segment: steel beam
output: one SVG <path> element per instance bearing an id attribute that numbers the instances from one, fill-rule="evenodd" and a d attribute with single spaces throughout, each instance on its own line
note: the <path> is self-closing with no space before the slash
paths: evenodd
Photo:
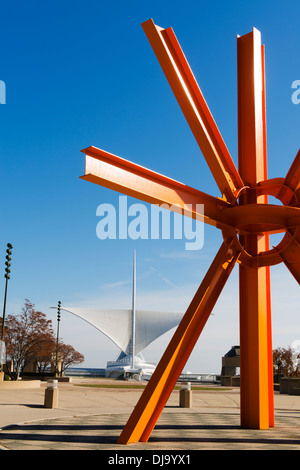
<path id="1" fill-rule="evenodd" d="M 151 19 L 142 24 L 143 28 L 166 77 L 199 146 L 221 192 L 229 202 L 235 203 L 237 193 L 244 185 L 208 107 L 187 61 L 177 40 L 172 28 L 163 29 L 155 25 L 152 19 Z"/>
<path id="2" fill-rule="evenodd" d="M 131 442 L 147 441 L 176 383 L 182 370 L 194 347 L 229 276 L 238 258 L 239 253 L 234 253 L 230 246 L 223 243 L 201 284 L 160 361 L 121 434 L 118 440 L 119 444 L 127 444 Z"/>
<path id="3" fill-rule="evenodd" d="M 139 199 L 149 203 L 170 206 L 165 208 L 182 214 L 184 209 L 184 215 L 191 217 L 222 229 L 228 227 L 226 220 L 226 216 L 222 215 L 222 211 L 234 206 L 223 200 L 212 196 L 172 179 L 148 169 L 124 159 L 100 149 L 91 146 L 81 151 L 86 154 L 85 175 L 80 178 L 100 185 Z M 197 211 L 197 204 L 199 210 L 204 206 L 204 213 Z"/>
<path id="4" fill-rule="evenodd" d="M 300 204 L 300 150 L 299 150 L 286 176 L 284 180 L 284 188 L 287 187 L 291 190 L 292 190 L 298 200 L 298 208 Z M 288 195 L 285 195 L 285 199 L 283 201 L 286 205 L 290 203 L 292 199 L 291 194 L 288 198 Z M 283 195 L 283 191 L 279 194 L 279 198 L 282 200 Z"/>
<path id="5" fill-rule="evenodd" d="M 296 228 L 297 229 L 287 231 L 287 233 L 290 237 L 290 241 L 287 245 L 283 250 L 279 252 L 279 255 L 286 266 L 297 282 L 300 284 L 300 227 Z"/>
<path id="6" fill-rule="evenodd" d="M 263 204 L 232 205 L 222 199 L 214 197 L 153 171 L 95 147 L 90 147 L 81 151 L 86 154 L 85 175 L 80 178 L 123 193 L 149 203 L 163 205 L 166 209 L 183 214 L 189 217 L 195 218 L 220 229 L 233 228 L 240 234 L 265 232 L 276 233 L 283 231 L 287 228 L 293 228 L 300 225 L 299 207 L 294 207 Z M 199 209 L 204 206 L 204 212 Z M 259 194 L 259 187 L 256 194 Z M 286 195 L 290 194 L 286 190 Z"/>
<path id="7" fill-rule="evenodd" d="M 247 428 L 266 429 L 274 425 L 273 384 L 273 378 L 271 373 L 272 355 L 271 320 L 270 288 L 269 267 L 251 267 L 240 265 L 240 357 L 241 426 Z M 240 204 L 258 204 L 266 201 L 265 195 L 259 196 L 250 188 L 256 188 L 259 181 L 267 180 L 266 151 L 264 85 L 264 60 L 260 32 L 254 28 L 251 33 L 237 38 L 238 94 L 238 136 L 239 170 L 244 183 L 251 189 L 240 198 Z M 260 252 L 269 250 L 268 235 L 251 234 L 240 237 L 241 243 L 247 252 L 254 256 Z"/>

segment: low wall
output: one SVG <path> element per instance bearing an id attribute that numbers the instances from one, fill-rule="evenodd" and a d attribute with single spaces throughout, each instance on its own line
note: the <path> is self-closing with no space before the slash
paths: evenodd
<path id="1" fill-rule="evenodd" d="M 56 380 L 59 382 L 66 382 L 70 383 L 72 382 L 72 378 L 63 376 L 64 377 L 46 376 L 40 376 L 40 375 L 38 376 L 41 381 Z M 36 376 L 31 376 L 27 375 L 29 376 L 22 377 L 22 380 L 25 381 L 30 381 L 32 382 Z"/>
<path id="2" fill-rule="evenodd" d="M 224 386 L 234 386 L 239 387 L 240 385 L 240 377 L 238 376 L 228 376 L 225 375 L 221 376 L 221 385 Z"/>
<path id="3" fill-rule="evenodd" d="M 300 395 L 300 378 L 286 377 L 284 377 L 280 379 L 280 394 L 296 395 Z"/>
<path id="4" fill-rule="evenodd" d="M 40 380 L 35 380 L 27 381 L 19 380 L 13 381 L 10 380 L 6 381 L 0 381 L 0 389 L 11 389 L 38 388 L 42 385 Z"/>

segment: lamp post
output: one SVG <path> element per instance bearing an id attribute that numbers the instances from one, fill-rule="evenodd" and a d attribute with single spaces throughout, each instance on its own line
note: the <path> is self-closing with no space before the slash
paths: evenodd
<path id="1" fill-rule="evenodd" d="M 13 246 L 9 243 L 8 242 L 6 253 L 7 253 L 6 257 L 5 268 L 5 274 L 4 276 L 6 280 L 5 285 L 4 303 L 3 306 L 2 326 L 1 331 L 1 350 L 2 348 L 4 335 L 5 319 L 6 307 L 7 291 L 8 283 L 8 279 L 10 279 L 10 270 L 11 262 L 10 264 L 12 251 Z M 1 372 L 3 372 L 3 359 L 1 356 Z"/>
<path id="2" fill-rule="evenodd" d="M 61 301 L 58 301 L 57 314 L 57 331 L 56 348 L 56 375 L 58 375 L 58 351 L 59 335 L 59 331 L 60 317 Z"/>

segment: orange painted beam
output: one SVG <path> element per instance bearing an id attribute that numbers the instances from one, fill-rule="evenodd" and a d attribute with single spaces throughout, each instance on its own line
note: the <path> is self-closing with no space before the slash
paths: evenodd
<path id="1" fill-rule="evenodd" d="M 290 243 L 286 247 L 286 248 L 279 252 L 279 255 L 286 266 L 297 282 L 300 284 L 300 228 L 298 227 L 297 229 L 288 231 L 288 235 L 290 235 Z"/>
<path id="2" fill-rule="evenodd" d="M 227 280 L 238 258 L 238 253 L 234 253 L 232 249 L 223 243 L 201 284 L 160 361 L 155 370 L 119 438 L 117 443 L 124 444 L 141 441 L 146 443 L 178 379 L 180 374 L 196 343 Z"/>
<path id="3" fill-rule="evenodd" d="M 271 289 L 270 266 L 266 266 L 264 269 L 265 283 L 266 317 L 267 325 L 266 324 L 267 347 L 267 369 L 268 383 L 269 427 L 275 427 L 274 399 L 273 368 L 273 357 L 272 334 L 272 322 L 271 299 Z M 268 177 L 267 156 L 267 136 L 266 113 L 266 95 L 265 72 L 265 48 L 263 44 L 261 47 L 261 60 L 262 82 L 262 96 L 261 94 L 262 102 L 261 104 L 262 108 L 262 132 L 263 152 L 262 161 L 263 159 L 262 171 L 261 169 L 265 181 Z M 269 235 L 266 231 L 261 242 L 264 244 L 264 250 L 266 251 L 270 250 Z M 264 195 L 263 203 L 268 204 L 268 195 Z"/>
<path id="4" fill-rule="evenodd" d="M 300 149 L 297 154 L 285 179 L 284 184 L 285 184 L 291 188 L 294 192 L 298 193 L 300 188 Z M 299 199 L 300 201 L 300 196 Z"/>
<path id="5" fill-rule="evenodd" d="M 240 265 L 240 381 L 241 403 L 241 426 L 247 428 L 266 429 L 274 425 L 274 408 L 271 397 L 273 393 L 273 378 L 270 373 L 270 364 L 272 357 L 270 286 L 269 267 L 252 268 Z M 237 39 L 238 91 L 238 147 L 239 171 L 244 182 L 250 189 L 240 197 L 240 204 L 258 204 L 265 201 L 265 195 L 259 196 L 251 188 L 256 188 L 259 181 L 265 180 L 267 175 L 266 138 L 264 91 L 264 65 L 263 50 L 259 31 L 254 28 L 252 32 Z M 249 254 L 255 256 L 262 251 L 267 251 L 269 247 L 268 236 L 252 234 L 241 236 L 241 243 Z"/>
<path id="6" fill-rule="evenodd" d="M 263 204 L 232 205 L 222 199 L 207 194 L 153 171 L 117 156 L 95 147 L 90 147 L 81 151 L 86 154 L 86 160 L 85 175 L 80 178 L 153 204 L 168 205 L 170 211 L 183 213 L 187 216 L 195 218 L 220 229 L 235 228 L 238 233 L 277 232 L 300 225 L 300 211 L 298 207 L 294 207 Z M 204 205 L 204 213 L 197 211 L 197 206 Z"/>
<path id="7" fill-rule="evenodd" d="M 237 193 L 244 185 L 208 107 L 187 61 L 177 40 L 172 28 L 164 29 L 155 25 L 152 19 L 151 19 L 142 24 L 143 28 L 166 77 L 199 146 L 221 192 L 229 202 L 235 203 Z"/>
<path id="8" fill-rule="evenodd" d="M 297 198 L 298 208 L 300 205 L 300 150 L 299 150 L 283 182 L 284 186 L 279 194 L 279 197 L 286 205 L 292 202 L 292 194 L 288 193 L 288 194 L 284 191 L 286 187 L 293 192 Z M 284 193 L 286 199 L 282 199 Z"/>
<path id="9" fill-rule="evenodd" d="M 175 212 L 179 212 L 191 217 L 222 229 L 228 226 L 226 222 L 226 216 L 222 215 L 222 211 L 234 206 L 223 200 L 212 196 L 192 188 L 184 184 L 148 169 L 100 149 L 94 147 L 90 147 L 81 151 L 86 154 L 86 160 L 85 175 L 80 178 L 153 204 L 167 204 L 169 209 Z M 197 205 L 204 205 L 204 212 L 197 212 Z"/>
<path id="10" fill-rule="evenodd" d="M 282 199 L 285 204 L 289 203 L 297 207 L 300 212 L 300 150 L 299 150 L 283 182 L 283 190 L 278 194 L 284 199 Z M 286 249 L 279 253 L 283 261 L 298 283 L 300 284 L 300 227 L 295 227 L 287 231 L 292 237 L 291 243 L 287 245 Z M 293 198 L 286 188 L 293 192 Z M 294 218 L 290 220 L 290 226 L 292 221 L 297 222 Z"/>

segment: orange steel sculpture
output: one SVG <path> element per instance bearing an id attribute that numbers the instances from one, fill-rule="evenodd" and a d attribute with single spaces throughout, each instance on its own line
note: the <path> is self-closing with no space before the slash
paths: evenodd
<path id="1" fill-rule="evenodd" d="M 213 197 L 155 172 L 94 147 L 90 147 L 82 151 L 86 154 L 86 167 L 83 179 L 154 204 L 168 204 L 172 211 L 181 211 L 188 204 L 194 206 L 188 215 L 197 219 L 196 204 L 204 204 L 204 222 L 219 228 L 222 232 L 224 240 L 217 254 L 119 438 L 118 442 L 124 444 L 140 441 L 147 441 L 194 346 L 235 264 L 239 262 L 240 306 L 240 362 L 241 426 L 245 428 L 266 429 L 274 426 L 272 347 L 270 288 L 270 267 L 283 261 L 296 280 L 300 283 L 300 150 L 285 178 L 267 179 L 267 172 L 264 48 L 261 44 L 261 34 L 257 29 L 237 39 L 238 111 L 238 166 L 237 170 L 172 29 L 161 29 L 150 18 L 142 26 L 222 194 L 222 198 Z M 269 234 L 284 232 L 283 240 L 275 247 L 269 249 Z M 268 205 L 268 194 L 282 201 L 282 205 Z"/>

